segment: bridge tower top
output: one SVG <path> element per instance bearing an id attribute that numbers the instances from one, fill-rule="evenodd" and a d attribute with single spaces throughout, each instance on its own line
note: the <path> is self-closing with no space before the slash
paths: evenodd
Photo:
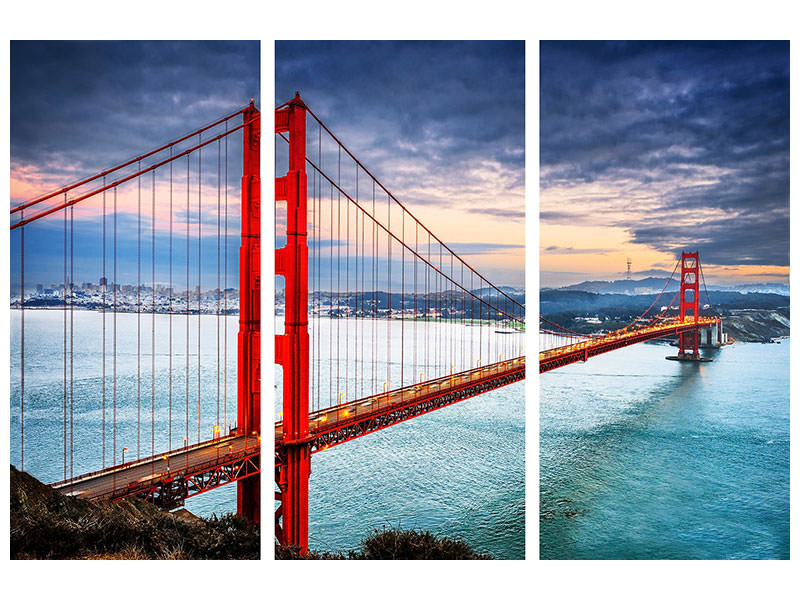
<path id="1" fill-rule="evenodd" d="M 691 311 L 694 323 L 698 323 L 699 313 L 699 252 L 682 252 L 681 263 L 680 306 L 680 316 L 681 322 L 686 322 L 687 312 Z M 687 295 L 691 292 L 691 297 L 687 299 Z"/>

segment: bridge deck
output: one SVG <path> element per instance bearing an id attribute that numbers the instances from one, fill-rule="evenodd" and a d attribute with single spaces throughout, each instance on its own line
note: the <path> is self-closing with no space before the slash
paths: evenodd
<path id="1" fill-rule="evenodd" d="M 600 354 L 652 339 L 656 339 L 689 331 L 698 327 L 706 327 L 717 324 L 719 318 L 705 317 L 699 317 L 698 324 L 692 323 L 671 322 L 626 332 L 617 331 L 603 336 L 545 351 L 539 352 L 540 373 L 577 362 L 581 362 Z"/>
<path id="2" fill-rule="evenodd" d="M 254 473 L 252 461 L 257 465 L 260 452 L 260 435 L 233 435 L 204 442 L 169 452 L 127 463 L 52 484 L 52 486 L 66 494 L 86 499 L 114 499 L 134 495 L 148 495 L 165 486 L 179 487 L 183 490 L 174 490 L 183 498 Z M 200 481 L 195 478 L 215 473 L 219 474 L 214 481 L 206 480 Z M 242 471 L 243 463 L 251 463 Z"/>
<path id="3" fill-rule="evenodd" d="M 523 356 L 413 385 L 313 412 L 309 416 L 309 437 L 301 443 L 310 443 L 312 452 L 318 451 L 442 407 L 525 378 L 525 357 Z M 280 448 L 284 443 L 282 421 L 275 424 L 276 447 Z"/>

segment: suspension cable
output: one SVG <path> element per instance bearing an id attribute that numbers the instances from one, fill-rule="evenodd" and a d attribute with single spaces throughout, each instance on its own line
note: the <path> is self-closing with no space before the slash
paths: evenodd
<path id="1" fill-rule="evenodd" d="M 621 329 L 626 329 L 631 326 L 637 322 L 648 313 L 651 308 L 656 304 L 666 290 L 669 284 L 674 276 L 680 261 L 678 261 L 673 269 L 672 273 L 659 294 L 654 300 L 648 308 L 638 317 L 633 321 Z"/>
<path id="2" fill-rule="evenodd" d="M 524 306 L 501 290 L 484 278 L 446 245 L 440 240 L 411 213 L 378 181 L 371 174 L 368 170 L 362 166 L 326 127 L 325 129 L 339 144 L 340 150 L 344 149 L 374 181 L 377 185 L 381 187 L 387 195 L 387 202 L 392 200 L 396 203 L 406 212 L 446 250 L 453 255 L 469 269 L 475 272 L 484 283 L 498 293 L 506 297 L 524 313 Z M 358 203 L 338 185 L 333 182 L 307 155 L 306 162 L 337 188 L 340 194 L 356 205 L 359 209 L 364 210 L 364 208 Z M 399 242 L 397 237 L 390 232 L 388 228 L 378 221 L 374 215 L 368 215 L 389 235 Z M 282 133 L 278 133 L 279 137 L 288 143 L 288 138 Z M 515 320 L 524 321 L 524 316 Z"/>
<path id="3" fill-rule="evenodd" d="M 173 141 L 148 152 L 133 158 L 123 163 L 103 171 L 91 177 L 76 182 L 44 196 L 10 209 L 10 215 L 18 212 L 47 200 L 68 192 L 76 188 L 106 176 L 121 169 L 143 160 L 168 149 L 172 150 L 176 145 L 193 137 L 196 135 L 223 123 L 227 125 L 227 121 L 246 111 L 246 108 L 242 108 L 234 113 L 210 123 L 202 128 Z M 97 191 L 106 191 L 104 189 Z"/>
<path id="4" fill-rule="evenodd" d="M 355 202 L 353 198 L 323 172 L 319 168 L 317 165 L 307 158 L 306 161 L 324 178 L 336 189 L 339 195 L 355 205 L 360 210 L 367 213 L 367 215 L 377 227 L 381 229 L 391 238 L 402 245 L 418 259 L 426 263 L 430 268 L 441 276 L 472 296 L 479 302 L 487 306 L 487 308 L 494 308 L 491 303 L 486 301 L 482 296 L 476 294 L 472 291 L 465 288 L 435 266 L 404 243 L 384 225 L 377 220 L 373 215 L 369 214 L 363 206 Z M 518 307 L 524 309 L 524 306 L 512 298 L 509 300 Z M 511 315 L 515 321 L 524 322 L 524 317 L 519 317 Z M 493 288 L 493 286 L 484 278 L 478 274 L 478 277 L 485 283 Z M 441 247 L 446 249 L 446 245 Z M 429 235 L 433 236 L 429 231 Z"/>
<path id="5" fill-rule="evenodd" d="M 405 205 L 395 198 L 391 193 L 350 151 L 330 130 L 304 102 L 306 110 L 326 132 L 366 174 L 376 182 L 387 195 L 424 229 L 434 237 L 449 253 L 453 254 L 470 269 L 475 270 L 463 260 L 437 237 L 408 210 Z M 522 306 L 491 283 L 487 281 L 485 282 L 498 292 L 506 296 L 522 308 Z M 280 136 L 288 142 L 281 132 Z"/>
<path id="6" fill-rule="evenodd" d="M 224 132 L 224 133 L 209 139 L 193 147 L 187 149 L 164 160 L 149 166 L 137 172 L 114 181 L 102 187 L 92 191 L 52 208 L 44 210 L 31 217 L 21 220 L 10 226 L 10 230 L 16 229 L 53 213 L 64 209 L 99 194 L 108 189 L 118 186 L 178 159 L 184 156 L 188 156 L 193 152 L 212 143 L 218 139 L 229 135 L 252 124 L 256 121 L 260 120 L 260 115 L 257 115 L 248 121 Z"/>

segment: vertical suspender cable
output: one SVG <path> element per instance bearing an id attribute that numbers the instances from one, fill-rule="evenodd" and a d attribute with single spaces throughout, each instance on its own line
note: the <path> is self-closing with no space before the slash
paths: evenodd
<path id="1" fill-rule="evenodd" d="M 107 211 L 106 200 L 106 193 L 104 190 L 102 199 L 103 211 L 102 236 L 102 283 L 101 287 L 102 299 L 102 404 L 102 467 L 105 468 L 106 464 L 106 355 L 106 304 L 107 284 L 106 261 L 106 215 Z M 103 177 L 103 187 L 105 187 L 106 179 L 107 178 Z"/>
<path id="2" fill-rule="evenodd" d="M 479 317 L 478 321 L 479 325 L 478 357 L 478 361 L 479 367 L 482 362 L 482 354 L 483 348 L 482 344 L 483 334 L 483 330 L 484 326 L 482 320 L 483 303 L 481 300 L 478 304 L 479 310 Z M 480 296 L 482 294 L 479 288 L 478 292 Z M 479 286 L 482 281 L 479 277 Z"/>
<path id="3" fill-rule="evenodd" d="M 316 295 L 317 313 L 313 353 L 316 361 L 316 379 L 314 383 L 314 402 L 317 410 L 322 409 L 321 371 L 322 373 L 322 343 L 322 308 L 323 304 L 322 283 L 322 259 L 324 227 L 325 220 L 323 215 L 324 207 L 322 195 L 322 188 L 323 184 L 322 177 L 317 176 L 315 189 L 316 215 L 314 226 L 317 232 L 315 255 L 316 261 L 316 276 L 314 291 Z M 318 160 L 322 161 L 322 130 L 318 127 L 318 145 L 317 150 Z"/>
<path id="4" fill-rule="evenodd" d="M 151 301 L 151 456 L 155 456 L 155 446 L 154 442 L 155 434 L 155 365 L 156 343 L 156 316 L 155 305 L 156 291 L 155 268 L 155 255 L 156 251 L 155 238 L 155 228 L 156 218 L 155 205 L 156 201 L 155 182 L 155 169 L 152 172 L 152 198 L 151 249 L 152 254 L 151 275 L 152 280 Z"/>
<path id="5" fill-rule="evenodd" d="M 309 411 L 313 412 L 316 408 L 316 399 L 311 390 L 315 381 L 317 366 L 314 356 L 316 335 L 315 316 L 316 301 L 315 294 L 316 264 L 315 260 L 317 248 L 316 238 L 317 234 L 316 230 L 317 224 L 316 216 L 317 202 L 316 194 L 317 186 L 317 172 L 313 171 L 308 199 L 306 212 L 307 216 L 308 248 L 308 300 L 313 308 L 308 316 L 309 352 Z"/>
<path id="6" fill-rule="evenodd" d="M 475 367 L 474 349 L 474 296 L 470 294 L 470 335 L 469 333 L 470 356 L 469 367 L 470 369 Z M 474 293 L 474 284 L 473 273 L 470 271 L 470 290 Z"/>
<path id="7" fill-rule="evenodd" d="M 321 399 L 320 381 L 321 375 L 321 307 L 322 303 L 321 296 L 321 268 L 322 212 L 322 201 L 321 196 L 322 178 L 314 171 L 316 179 L 315 191 L 316 215 L 313 225 L 317 232 L 317 237 L 315 250 L 316 264 L 316 283 L 314 290 L 316 294 L 317 310 L 316 326 L 314 330 L 315 340 L 316 375 L 315 396 L 315 406 L 318 411 L 321 407 L 320 403 Z M 321 150 L 322 128 L 318 126 L 318 162 L 321 167 Z"/>
<path id="8" fill-rule="evenodd" d="M 428 320 L 430 313 L 430 268 L 431 236 L 429 231 L 428 234 L 428 257 L 425 273 L 425 313 L 426 317 L 425 336 L 425 368 L 430 372 L 430 365 L 429 361 L 430 355 L 430 344 L 429 340 L 430 336 L 430 331 L 432 324 Z"/>
<path id="9" fill-rule="evenodd" d="M 344 296 L 346 305 L 346 310 L 344 311 L 345 323 L 345 347 L 344 390 L 344 401 L 350 400 L 348 393 L 349 383 L 351 376 L 349 369 L 349 356 L 350 352 L 349 335 L 349 326 L 350 320 L 349 315 L 351 286 L 350 285 L 350 201 L 348 197 L 345 202 L 346 210 L 345 243 L 346 243 L 345 274 L 345 292 Z"/>
<path id="10" fill-rule="evenodd" d="M 198 153 L 198 256 L 198 283 L 197 287 L 198 301 L 197 336 L 197 437 L 197 441 L 200 442 L 201 416 L 201 318 L 202 308 L 201 304 L 202 290 L 201 274 L 202 252 L 202 148 L 198 148 Z M 199 142 L 202 143 L 202 134 L 199 134 Z"/>
<path id="11" fill-rule="evenodd" d="M 113 343 L 112 374 L 113 378 L 112 387 L 112 415 L 113 419 L 112 438 L 112 465 L 116 459 L 116 435 L 117 431 L 116 422 L 117 377 L 117 291 L 118 287 L 117 278 L 117 188 L 115 185 L 114 190 L 113 231 L 113 281 L 112 285 L 113 307 L 112 317 L 113 331 Z"/>
<path id="12" fill-rule="evenodd" d="M 190 155 L 187 155 L 186 172 L 186 282 L 186 302 L 185 313 L 186 317 L 185 348 L 185 431 L 184 446 L 188 445 L 189 433 L 189 360 L 190 310 L 190 220 L 191 216 L 190 197 Z"/>
<path id="13" fill-rule="evenodd" d="M 316 266 L 315 259 L 317 246 L 316 241 L 316 196 L 317 174 L 315 170 L 312 174 L 312 180 L 307 198 L 306 214 L 308 249 L 308 300 L 312 307 L 308 317 L 309 351 L 309 412 L 314 412 L 316 405 L 316 400 L 311 390 L 315 381 L 317 364 L 314 359 L 315 340 L 316 336 L 315 329 L 315 311 L 316 303 L 314 285 L 316 274 Z"/>
<path id="14" fill-rule="evenodd" d="M 321 407 L 321 392 L 320 388 L 321 370 L 322 365 L 321 360 L 321 307 L 322 303 L 321 296 L 321 266 L 322 214 L 322 201 L 321 196 L 322 178 L 314 171 L 316 178 L 315 192 L 316 212 L 316 216 L 313 224 L 317 233 L 317 241 L 315 249 L 316 265 L 316 284 L 313 289 L 317 295 L 317 313 L 316 326 L 314 330 L 316 349 L 315 348 L 316 368 L 315 406 L 318 411 Z M 321 149 L 322 129 L 318 126 L 318 162 L 321 167 Z"/>
<path id="15" fill-rule="evenodd" d="M 224 346 L 223 355 L 224 366 L 223 389 L 223 431 L 227 435 L 229 428 L 227 422 L 227 382 L 228 376 L 227 372 L 228 362 L 228 337 L 227 333 L 228 315 L 227 290 L 228 288 L 228 137 L 226 134 L 225 139 L 225 167 L 224 206 L 225 213 L 224 222 L 224 288 L 223 299 L 224 313 L 225 317 L 223 327 Z M 227 133 L 227 120 L 224 127 Z"/>
<path id="16" fill-rule="evenodd" d="M 373 386 L 372 395 L 377 394 L 377 288 L 377 254 L 376 225 L 375 216 L 376 216 L 375 193 L 375 182 L 373 179 L 372 190 L 372 254 L 373 258 L 372 281 L 372 356 L 371 361 L 373 366 L 372 378 Z"/>
<path id="17" fill-rule="evenodd" d="M 351 294 L 350 279 L 350 206 L 351 202 L 347 198 L 346 205 L 346 255 L 345 300 L 347 307 L 345 314 L 345 379 L 344 386 L 345 394 L 344 401 L 351 400 L 348 393 L 349 383 L 352 378 L 349 368 L 349 358 L 350 350 L 349 335 L 350 313 L 350 298 Z"/>
<path id="18" fill-rule="evenodd" d="M 360 386 L 360 397 L 364 396 L 364 382 L 363 364 L 366 351 L 364 337 L 367 324 L 365 317 L 366 278 L 366 262 L 365 229 L 366 224 L 364 210 L 361 214 L 362 221 L 361 228 L 361 282 L 362 282 L 360 319 L 362 319 L 360 345 L 362 352 L 362 368 L 359 374 Z"/>
<path id="19" fill-rule="evenodd" d="M 332 238 L 329 247 L 330 251 L 329 264 L 330 291 L 329 294 L 329 336 L 329 399 L 328 401 L 330 405 L 335 404 L 333 393 L 333 362 L 334 358 L 333 349 L 333 299 L 333 251 L 334 241 Z M 330 191 L 330 236 L 333 237 L 333 212 L 333 184 L 331 184 Z"/>
<path id="20" fill-rule="evenodd" d="M 359 374 L 358 369 L 358 293 L 359 289 L 358 268 L 359 247 L 358 246 L 358 209 L 354 214 L 355 236 L 355 288 L 354 309 L 352 313 L 354 319 L 354 373 L 349 376 L 353 379 L 354 391 L 352 399 L 359 398 L 358 387 Z M 356 205 L 358 202 L 358 166 L 356 163 L 355 169 Z"/>
<path id="21" fill-rule="evenodd" d="M 415 221 L 415 255 L 413 259 L 413 266 L 414 278 L 413 293 L 414 301 L 413 308 L 414 312 L 413 327 L 413 359 L 412 382 L 416 381 L 418 369 L 417 350 L 417 345 L 418 323 L 419 318 L 418 313 L 418 298 L 417 275 L 417 271 L 419 259 L 417 257 L 419 251 L 418 244 L 418 225 Z"/>
<path id="22" fill-rule="evenodd" d="M 25 275 L 24 252 L 25 248 L 24 243 L 24 226 L 20 231 L 20 277 L 21 281 L 20 286 L 21 326 L 20 349 L 20 470 L 24 470 L 24 410 L 25 388 Z M 20 219 L 23 219 L 24 212 L 20 212 Z"/>
<path id="23" fill-rule="evenodd" d="M 141 176 L 137 176 L 138 200 L 137 242 L 137 305 L 136 309 L 137 317 L 137 459 L 141 458 L 141 351 Z M 140 172 L 140 163 L 137 163 L 137 168 Z"/>
<path id="24" fill-rule="evenodd" d="M 337 307 L 336 330 L 336 396 L 334 404 L 338 404 L 340 397 L 340 332 L 341 310 L 341 301 L 340 297 L 341 289 L 340 282 L 341 266 L 341 194 L 339 190 L 341 185 L 341 147 L 339 147 L 337 190 L 337 270 Z"/>
<path id="25" fill-rule="evenodd" d="M 400 376 L 400 387 L 402 388 L 404 384 L 404 364 L 405 336 L 404 338 L 405 326 L 404 310 L 405 302 L 405 212 L 402 212 L 401 236 L 402 240 L 401 247 L 401 284 L 400 307 L 401 331 L 400 343 L 401 347 Z"/>
<path id="26" fill-rule="evenodd" d="M 220 381 L 221 368 L 220 361 L 220 322 L 221 297 L 220 293 L 221 281 L 221 195 L 221 141 L 218 139 L 217 184 L 217 279 L 216 297 L 217 295 L 216 320 L 217 364 L 216 374 L 217 378 L 217 395 L 216 418 L 215 424 L 217 429 L 219 429 L 220 421 L 220 394 L 221 390 Z"/>
<path id="27" fill-rule="evenodd" d="M 386 381 L 391 389 L 392 385 L 391 380 L 391 337 L 392 299 L 392 288 L 391 265 L 392 261 L 391 246 L 391 201 L 388 195 L 387 196 L 387 291 L 387 372 Z"/>
<path id="28" fill-rule="evenodd" d="M 67 214 L 68 210 L 64 210 L 63 215 L 64 217 L 63 222 L 64 226 L 63 247 L 64 253 L 63 260 L 63 366 L 63 445 L 64 479 L 67 480 Z M 64 203 L 67 204 L 67 196 L 65 192 L 64 197 Z"/>
<path id="29" fill-rule="evenodd" d="M 461 308 L 460 313 L 461 317 L 460 324 L 461 346 L 460 364 L 459 371 L 465 370 L 466 346 L 466 331 L 465 327 L 466 319 L 466 295 L 462 290 L 461 295 Z M 463 291 L 464 285 L 464 274 L 463 261 L 461 267 L 460 283 Z"/>
<path id="30" fill-rule="evenodd" d="M 446 352 L 445 343 L 446 343 L 444 326 L 445 324 L 443 317 L 444 311 L 444 295 L 446 291 L 446 282 L 443 272 L 443 251 L 442 244 L 439 242 L 439 256 L 438 279 L 439 283 L 438 290 L 438 301 L 439 307 L 437 311 L 438 327 L 439 353 L 439 371 L 441 377 L 446 373 Z"/>
<path id="31" fill-rule="evenodd" d="M 442 258 L 442 247 L 439 243 L 439 261 L 437 269 L 437 344 L 438 348 L 437 357 L 437 372 L 439 376 L 443 376 L 446 370 L 445 323 L 444 314 L 445 304 L 444 299 L 446 291 L 446 281 L 444 277 Z"/>
<path id="32" fill-rule="evenodd" d="M 168 450 L 172 452 L 172 424 L 173 380 L 173 298 L 174 291 L 173 284 L 173 164 L 171 160 L 169 166 L 169 276 L 168 309 L 169 342 L 168 363 Z M 170 148 L 170 159 L 172 156 L 172 148 Z"/>
<path id="33" fill-rule="evenodd" d="M 69 352 L 70 356 L 70 441 L 69 445 L 70 449 L 70 480 L 73 476 L 74 436 L 74 205 L 70 205 L 70 210 L 70 348 Z"/>

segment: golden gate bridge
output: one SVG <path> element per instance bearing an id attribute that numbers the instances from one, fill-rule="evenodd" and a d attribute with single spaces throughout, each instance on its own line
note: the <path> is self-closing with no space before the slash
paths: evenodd
<path id="1" fill-rule="evenodd" d="M 35 243 L 52 242 L 51 261 L 60 255 L 64 278 L 61 333 L 63 464 L 64 479 L 52 485 L 63 492 L 89 499 L 147 498 L 165 509 L 177 506 L 190 497 L 232 482 L 237 482 L 237 512 L 254 522 L 260 521 L 260 113 L 252 104 L 165 145 L 78 182 L 12 208 L 10 229 L 18 235 L 20 284 L 20 342 L 18 398 L 20 469 L 25 469 L 25 401 L 33 392 L 26 384 L 26 234 L 41 228 Z M 275 178 L 276 238 L 286 243 L 275 251 L 275 273 L 284 278 L 284 331 L 275 337 L 276 362 L 283 367 L 282 409 L 275 425 L 276 540 L 308 549 L 308 484 L 312 454 L 525 378 L 524 301 L 481 275 L 416 217 L 344 145 L 298 96 L 275 109 L 276 157 L 284 153 L 286 175 Z M 680 359 L 698 360 L 698 330 L 718 325 L 719 317 L 700 315 L 699 286 L 702 276 L 698 253 L 683 252 L 681 260 L 678 315 L 669 315 L 674 297 L 659 314 L 649 315 L 669 284 L 643 314 L 623 329 L 599 335 L 584 336 L 540 317 L 540 331 L 563 338 L 566 343 L 540 352 L 540 373 L 642 341 L 678 334 Z M 113 284 L 102 291 L 101 365 L 89 365 L 100 378 L 101 428 L 95 433 L 98 469 L 75 474 L 75 366 L 81 355 L 75 349 L 75 248 L 80 246 L 81 228 L 94 229 L 103 229 L 95 273 Z M 136 310 L 136 457 L 125 462 L 116 409 L 130 403 L 118 374 L 118 265 L 119 225 L 132 197 L 136 198 L 137 263 Z M 221 293 L 222 250 L 227 279 L 227 244 L 221 246 L 223 213 L 228 240 L 228 139 L 241 131 L 242 172 L 240 192 L 239 317 L 236 356 L 236 422 L 227 420 L 227 335 L 220 335 Z M 216 216 L 217 361 L 202 365 L 200 324 L 204 223 Z M 160 253 L 168 252 L 168 307 L 156 307 L 155 293 Z M 167 434 L 156 431 L 156 388 L 168 388 Z M 166 381 L 157 378 L 156 338 L 168 338 Z M 143 280 L 143 259 L 150 259 L 151 305 L 142 299 Z M 216 413 L 203 424 L 203 404 L 216 393 Z M 143 345 L 142 315 L 151 316 L 150 346 Z M 201 373 L 217 372 L 216 390 L 202 382 Z M 167 332 L 157 330 L 155 314 L 168 314 Z M 195 354 L 189 347 L 194 318 L 197 326 Z M 184 326 L 183 347 L 177 350 L 173 343 Z M 149 419 L 150 449 L 141 439 Z M 179 268 L 186 291 L 176 294 Z M 178 253 L 176 239 L 185 242 L 185 254 Z M 217 172 L 213 178 L 214 149 Z"/>
<path id="2" fill-rule="evenodd" d="M 19 289 L 19 374 L 12 393 L 12 417 L 17 419 L 18 467 L 26 470 L 26 447 L 39 446 L 38 464 L 58 461 L 58 445 L 62 446 L 63 479 L 51 485 L 68 494 L 91 500 L 140 496 L 166 509 L 182 505 L 185 499 L 232 482 L 238 483 L 237 512 L 254 523 L 260 520 L 260 112 L 251 104 L 168 143 L 87 178 L 11 208 L 12 250 L 18 250 Z M 64 318 L 41 334 L 32 350 L 26 347 L 26 314 L 33 309 L 26 285 L 26 269 L 40 274 L 46 269 L 63 270 L 59 308 Z M 228 291 L 228 217 L 240 220 L 238 330 L 235 355 L 235 408 L 229 394 Z M 76 270 L 100 282 L 101 294 L 94 306 L 102 322 L 95 333 L 81 316 Z M 61 406 L 62 440 L 45 439 L 41 428 L 26 432 L 26 413 Z M 229 197 L 229 145 L 234 136 L 241 146 L 240 203 Z M 216 301 L 205 305 L 202 292 L 204 260 L 216 267 Z M 204 317 L 216 320 L 216 356 L 201 328 Z M 136 258 L 136 285 L 121 285 L 120 278 L 131 275 L 131 256 Z M 75 414 L 97 406 L 98 423 Z M 43 383 L 42 371 L 62 375 L 54 385 Z M 135 313 L 135 328 L 124 326 L 122 311 Z M 58 348 L 54 356 L 41 354 L 42 337 L 51 342 L 48 351 Z M 135 298 L 122 297 L 126 287 L 135 290 Z M 166 301 L 155 302 L 159 286 Z"/>
<path id="3" fill-rule="evenodd" d="M 595 356 L 645 341 L 672 336 L 678 336 L 678 354 L 670 359 L 685 361 L 704 361 L 699 352 L 700 332 L 703 328 L 714 330 L 717 345 L 722 343 L 721 319 L 718 315 L 702 315 L 700 304 L 700 284 L 702 280 L 709 309 L 711 305 L 699 259 L 699 253 L 683 251 L 664 287 L 645 311 L 624 327 L 608 332 L 593 335 L 575 332 L 540 315 L 540 343 L 543 336 L 555 341 L 545 345 L 552 346 L 539 351 L 539 372 L 542 373 L 577 362 L 584 362 Z M 679 290 L 657 314 L 650 313 L 663 297 L 669 285 L 673 280 L 680 265 Z"/>
<path id="4" fill-rule="evenodd" d="M 281 544 L 307 549 L 309 481 L 312 454 L 523 379 L 525 374 L 523 302 L 481 275 L 438 237 L 384 186 L 304 103 L 298 95 L 275 110 L 276 154 L 281 164 L 276 169 L 275 196 L 286 208 L 276 215 L 276 238 L 286 241 L 276 252 L 275 273 L 284 277 L 284 332 L 275 339 L 276 362 L 283 367 L 282 409 L 275 424 L 276 538 Z"/>
<path id="5" fill-rule="evenodd" d="M 18 420 L 19 467 L 25 469 L 25 445 L 43 443 L 26 436 L 26 401 L 62 404 L 63 479 L 52 484 L 63 492 L 87 499 L 145 498 L 166 509 L 181 505 L 184 499 L 236 481 L 238 513 L 256 523 L 260 518 L 260 112 L 251 105 L 133 159 L 11 209 L 11 227 L 19 253 L 20 295 L 19 379 L 13 403 Z M 484 278 L 397 200 L 305 105 L 298 96 L 275 110 L 276 144 L 286 144 L 286 175 L 275 179 L 275 204 L 287 203 L 285 213 L 276 213 L 276 237 L 285 237 L 286 245 L 275 250 L 275 272 L 284 278 L 285 310 L 283 331 L 275 337 L 276 362 L 283 367 L 283 402 L 275 428 L 276 540 L 306 551 L 308 543 L 308 483 L 311 454 L 520 380 L 525 376 L 523 300 Z M 26 270 L 37 269 L 46 260 L 63 267 L 62 326 L 48 333 L 61 341 L 61 393 L 42 399 L 42 389 L 30 383 L 31 351 L 26 349 L 26 314 L 33 310 L 25 285 Z M 236 345 L 236 421 L 228 421 L 227 334 L 220 334 L 220 317 L 228 312 L 220 298 L 222 253 L 227 253 L 228 192 L 228 139 L 241 131 L 242 160 L 239 271 L 239 327 Z M 81 308 L 75 284 L 76 246 L 81 257 L 81 242 L 98 237 L 88 268 L 103 285 L 101 301 L 100 365 L 89 362 L 75 345 L 75 312 Z M 216 215 L 217 309 L 216 361 L 204 362 L 201 329 L 203 260 L 208 267 L 208 237 L 213 238 Z M 133 252 L 118 227 L 131 231 L 130 215 L 135 214 L 137 274 L 134 336 L 119 335 L 121 251 Z M 75 417 L 76 385 L 86 394 L 87 373 L 100 381 L 88 393 L 100 407 L 100 426 L 88 429 Z M 155 287 L 168 269 L 167 306 L 156 306 Z M 135 407 L 135 428 L 121 422 L 117 412 Z M 123 375 L 121 363 L 135 359 L 135 374 Z M 26 233 L 37 247 L 26 254 Z M 75 445 L 77 439 L 92 440 L 88 449 Z M 98 455 L 76 462 L 74 453 Z M 203 375 L 217 375 L 216 389 Z"/>

